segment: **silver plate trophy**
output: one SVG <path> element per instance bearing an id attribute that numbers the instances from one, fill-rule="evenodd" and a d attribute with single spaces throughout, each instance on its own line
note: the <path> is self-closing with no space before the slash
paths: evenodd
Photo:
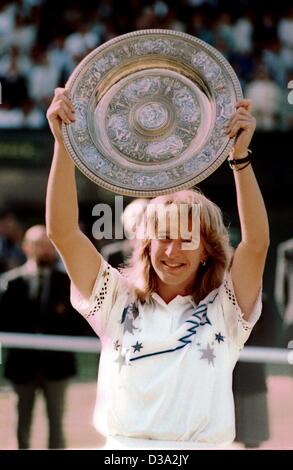
<path id="1" fill-rule="evenodd" d="M 236 101 L 242 98 L 241 86 L 233 69 L 224 57 L 215 49 L 197 38 L 177 31 L 155 29 L 137 31 L 114 38 L 91 52 L 77 67 L 70 77 L 66 86 L 70 93 L 75 109 L 76 121 L 69 125 L 63 124 L 62 129 L 65 146 L 78 168 L 89 178 L 101 187 L 119 194 L 135 197 L 150 197 L 173 192 L 193 186 L 207 177 L 219 167 L 228 155 L 234 143 L 226 134 L 225 127 L 234 111 Z"/>

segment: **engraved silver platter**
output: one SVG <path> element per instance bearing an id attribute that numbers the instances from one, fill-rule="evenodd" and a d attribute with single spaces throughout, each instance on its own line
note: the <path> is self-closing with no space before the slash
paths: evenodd
<path id="1" fill-rule="evenodd" d="M 236 101 L 242 98 L 241 86 L 233 69 L 224 57 L 214 48 L 202 41 L 185 33 L 169 30 L 154 29 L 137 31 L 114 38 L 91 52 L 74 70 L 66 85 L 71 95 L 75 109 L 76 121 L 69 125 L 63 124 L 62 129 L 65 146 L 78 168 L 89 178 L 100 186 L 115 193 L 136 197 L 150 197 L 173 192 L 194 186 L 215 171 L 227 157 L 234 143 L 226 134 L 225 127 L 234 111 Z"/>

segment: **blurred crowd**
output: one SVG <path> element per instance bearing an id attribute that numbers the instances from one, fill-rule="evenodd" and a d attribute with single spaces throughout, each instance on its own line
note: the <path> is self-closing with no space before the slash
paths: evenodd
<path id="1" fill-rule="evenodd" d="M 250 0 L 153 0 L 146 1 L 134 0 L 90 0 L 81 3 L 75 0 L 59 0 L 58 4 L 47 0 L 0 0 L 0 80 L 2 87 L 2 103 L 0 107 L 0 128 L 42 128 L 46 126 L 45 112 L 55 87 L 62 86 L 75 67 L 87 53 L 115 36 L 136 30 L 154 28 L 170 29 L 185 32 L 197 37 L 216 47 L 232 64 L 242 84 L 245 95 L 253 100 L 259 130 L 293 130 L 292 110 L 287 101 L 289 81 L 293 79 L 293 7 L 291 1 L 273 2 L 257 2 Z"/>

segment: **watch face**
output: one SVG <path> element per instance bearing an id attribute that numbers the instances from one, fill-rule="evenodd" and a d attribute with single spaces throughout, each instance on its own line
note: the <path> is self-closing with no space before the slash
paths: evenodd
<path id="1" fill-rule="evenodd" d="M 225 127 L 235 110 L 235 102 L 242 98 L 241 88 L 235 72 L 225 58 L 215 49 L 197 38 L 180 32 L 168 30 L 142 30 L 120 36 L 95 49 L 79 64 L 70 77 L 66 86 L 70 93 L 75 109 L 76 121 L 69 125 L 62 124 L 62 129 L 65 146 L 78 168 L 89 178 L 102 187 L 116 193 L 136 197 L 150 197 L 173 192 L 194 186 L 215 171 L 227 157 L 234 143 L 226 134 Z"/>

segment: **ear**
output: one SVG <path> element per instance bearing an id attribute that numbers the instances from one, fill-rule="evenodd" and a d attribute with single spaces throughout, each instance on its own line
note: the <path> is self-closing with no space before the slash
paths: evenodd
<path id="1" fill-rule="evenodd" d="M 25 240 L 24 240 L 21 245 L 22 250 L 28 258 L 29 253 L 30 253 L 29 247 L 29 243 Z"/>

